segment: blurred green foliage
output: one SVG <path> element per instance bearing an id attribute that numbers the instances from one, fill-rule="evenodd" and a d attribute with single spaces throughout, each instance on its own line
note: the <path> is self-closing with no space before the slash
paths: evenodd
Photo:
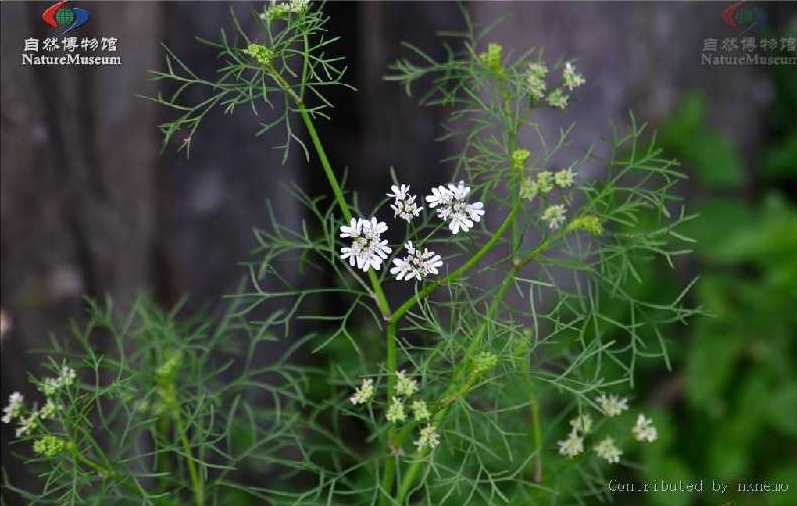
<path id="1" fill-rule="evenodd" d="M 689 327 L 673 328 L 668 340 L 674 363 L 671 376 L 651 367 L 641 372 L 642 396 L 661 410 L 655 418 L 662 438 L 657 444 L 646 446 L 640 462 L 640 475 L 627 479 L 647 481 L 704 480 L 704 494 L 662 493 L 614 495 L 621 503 L 661 505 L 715 504 L 787 506 L 797 504 L 797 289 L 797 210 L 793 194 L 797 179 L 797 69 L 782 66 L 772 70 L 776 93 L 771 115 L 770 142 L 747 166 L 731 141 L 708 124 L 702 95 L 689 94 L 660 129 L 659 140 L 669 155 L 680 159 L 693 179 L 689 204 L 701 217 L 685 226 L 685 234 L 695 239 L 695 271 L 700 277 L 692 294 L 694 306 L 701 306 L 708 316 L 696 319 Z M 769 483 L 786 482 L 792 487 L 789 493 L 737 493 L 738 481 Z M 671 272 L 661 269 L 647 286 L 638 289 L 666 293 L 672 290 Z M 730 485 L 725 495 L 711 494 L 711 479 L 724 481 Z"/>

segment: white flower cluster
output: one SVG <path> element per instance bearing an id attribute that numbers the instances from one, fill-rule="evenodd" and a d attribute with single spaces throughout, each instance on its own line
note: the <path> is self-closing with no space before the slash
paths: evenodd
<path id="1" fill-rule="evenodd" d="M 594 400 L 600 405 L 600 408 L 607 417 L 612 417 L 620 415 L 624 411 L 628 410 L 628 402 L 627 398 L 623 398 L 613 395 L 606 396 L 605 394 L 602 394 Z"/>
<path id="2" fill-rule="evenodd" d="M 387 196 L 392 197 L 394 200 L 390 207 L 394 210 L 394 217 L 399 217 L 409 223 L 413 218 L 418 217 L 424 206 L 419 206 L 415 203 L 417 196 L 409 193 L 410 185 L 402 184 L 400 185 L 392 185 L 391 188 L 392 193 L 388 193 Z"/>
<path id="3" fill-rule="evenodd" d="M 349 261 L 350 266 L 354 266 L 366 272 L 372 267 L 376 270 L 380 270 L 382 261 L 387 259 L 392 250 L 387 245 L 389 241 L 381 239 L 381 234 L 387 231 L 388 227 L 384 222 L 378 222 L 375 217 L 369 220 L 352 218 L 350 225 L 341 227 L 340 238 L 352 238 L 352 246 L 341 248 L 341 259 Z"/>
<path id="4" fill-rule="evenodd" d="M 349 399 L 352 404 L 356 405 L 368 403 L 372 399 L 374 394 L 374 390 L 373 379 L 369 378 L 364 378 L 360 387 L 356 389 L 354 394 Z"/>
<path id="5" fill-rule="evenodd" d="M 573 428 L 566 439 L 558 441 L 557 444 L 559 447 L 559 453 L 569 458 L 572 458 L 584 452 L 584 438 Z"/>
<path id="6" fill-rule="evenodd" d="M 639 414 L 635 425 L 632 430 L 632 432 L 636 440 L 642 442 L 654 442 L 658 437 L 657 429 L 654 427 L 651 419 L 646 417 L 642 414 Z"/>
<path id="7" fill-rule="evenodd" d="M 9 397 L 9 401 L 7 406 L 3 410 L 2 423 L 8 424 L 21 415 L 24 405 L 24 396 L 18 392 L 13 392 Z"/>
<path id="8" fill-rule="evenodd" d="M 529 64 L 529 68 L 527 74 L 527 83 L 529 90 L 529 94 L 536 100 L 541 100 L 545 97 L 546 87 L 545 78 L 548 73 L 548 68 L 543 62 L 534 62 Z"/>
<path id="9" fill-rule="evenodd" d="M 23 394 L 14 391 L 9 397 L 8 403 L 3 409 L 3 415 L 0 420 L 7 425 L 18 419 L 20 423 L 16 429 L 16 436 L 19 437 L 30 434 L 36 429 L 41 421 L 55 418 L 61 406 L 54 398 L 64 389 L 73 385 L 77 377 L 76 371 L 70 367 L 63 365 L 59 371 L 59 376 L 47 378 L 39 384 L 39 388 L 47 398 L 45 405 L 39 410 L 35 405 L 32 410 L 26 414 Z"/>
<path id="10" fill-rule="evenodd" d="M 565 90 L 572 92 L 577 88 L 585 84 L 586 80 L 583 75 L 577 72 L 575 66 L 570 62 L 565 63 L 562 73 L 562 78 L 560 86 L 552 90 L 546 96 L 547 88 L 545 80 L 548 74 L 548 67 L 541 61 L 530 63 L 526 75 L 526 83 L 529 95 L 534 101 L 541 101 L 544 99 L 548 106 L 561 109 L 566 109 L 570 97 Z"/>
<path id="11" fill-rule="evenodd" d="M 586 83 L 586 79 L 580 73 L 576 72 L 575 66 L 570 62 L 566 62 L 564 69 L 562 74 L 563 84 L 568 90 L 573 91 L 574 89 L 583 85 Z"/>
<path id="12" fill-rule="evenodd" d="M 569 458 L 572 458 L 584 452 L 584 436 L 592 432 L 593 422 L 590 414 L 582 414 L 577 417 L 570 420 L 571 430 L 567 438 L 557 442 L 559 449 L 559 453 Z"/>
<path id="13" fill-rule="evenodd" d="M 387 224 L 373 217 L 369 219 L 352 218 L 349 225 L 340 227 L 340 238 L 351 239 L 351 244 L 340 249 L 341 259 L 348 261 L 350 265 L 366 272 L 371 269 L 380 270 L 382 263 L 392 251 L 382 236 L 388 229 Z M 431 194 L 425 198 L 431 208 L 437 208 L 437 216 L 449 223 L 448 227 L 453 234 L 471 229 L 485 213 L 482 202 L 468 203 L 467 198 L 472 190 L 461 181 L 456 185 L 450 184 L 433 188 Z M 421 280 L 431 275 L 437 275 L 443 263 L 440 255 L 425 248 L 421 250 L 410 241 L 404 243 L 408 254 L 401 258 L 393 258 L 393 266 L 390 270 L 397 280 Z M 423 209 L 422 205 L 417 204 L 417 195 L 411 194 L 409 185 L 403 184 L 391 185 L 391 192 L 386 195 L 394 199 L 391 208 L 394 212 L 394 217 L 410 222 L 419 215 Z"/>
<path id="14" fill-rule="evenodd" d="M 421 428 L 419 438 L 414 443 L 419 452 L 425 449 L 434 449 L 439 446 L 440 442 L 439 435 L 437 432 L 435 427 L 431 425 Z"/>
<path id="15" fill-rule="evenodd" d="M 618 463 L 623 453 L 615 443 L 613 438 L 607 436 L 607 437 L 594 446 L 594 450 L 598 456 L 610 463 Z"/>
<path id="16" fill-rule="evenodd" d="M 292 14 L 302 14 L 307 10 L 310 4 L 310 0 L 292 0 L 284 1 L 272 0 L 270 4 L 263 13 L 259 16 L 261 20 L 270 22 L 275 20 L 284 18 Z"/>
<path id="17" fill-rule="evenodd" d="M 48 397 L 52 396 L 59 392 L 61 389 L 72 386 L 76 379 L 76 371 L 68 366 L 63 365 L 57 377 L 46 378 L 40 386 L 40 390 Z"/>
<path id="18" fill-rule="evenodd" d="M 425 248 L 422 252 L 416 249 L 410 240 L 405 245 L 408 255 L 403 258 L 393 258 L 394 267 L 391 268 L 390 273 L 396 276 L 397 281 L 415 279 L 419 281 L 431 274 L 438 275 L 438 267 L 444 265 L 440 256 Z"/>
<path id="19" fill-rule="evenodd" d="M 399 397 L 394 397 L 385 415 L 388 422 L 395 423 L 402 422 L 406 420 L 406 415 L 403 402 Z"/>
<path id="20" fill-rule="evenodd" d="M 457 234 L 461 230 L 466 232 L 474 226 L 474 222 L 479 222 L 485 213 L 482 202 L 468 203 L 467 199 L 471 191 L 470 187 L 464 185 L 464 181 L 460 181 L 458 185 L 449 184 L 445 186 L 441 185 L 432 189 L 432 195 L 425 196 L 430 208 L 437 208 L 437 216 L 448 223 L 448 227 L 453 234 Z"/>
<path id="21" fill-rule="evenodd" d="M 564 205 L 559 204 L 555 205 L 552 205 L 545 209 L 541 217 L 542 221 L 546 222 L 549 229 L 554 230 L 558 229 L 565 222 L 567 209 Z"/>
<path id="22" fill-rule="evenodd" d="M 573 186 L 575 180 L 576 174 L 570 167 L 556 172 L 546 171 L 539 171 L 534 178 L 529 177 L 522 181 L 520 188 L 520 197 L 531 201 L 539 195 L 546 195 L 550 193 L 557 187 L 564 190 Z M 546 223 L 547 227 L 551 230 L 556 230 L 560 228 L 566 220 L 567 207 L 563 204 L 554 204 L 546 207 L 541 217 L 542 221 Z"/>
<path id="23" fill-rule="evenodd" d="M 417 380 L 413 378 L 404 370 L 396 372 L 395 381 L 395 394 L 390 400 L 385 411 L 385 418 L 389 423 L 396 424 L 405 422 L 411 414 L 415 422 L 427 422 L 426 426 L 420 430 L 418 439 L 414 443 L 418 451 L 436 448 L 441 442 L 435 426 L 428 422 L 432 419 L 432 414 L 426 402 L 420 399 L 415 399 L 410 403 L 410 398 L 420 390 Z M 364 378 L 360 386 L 349 399 L 352 404 L 359 405 L 368 403 L 373 399 L 375 391 L 373 380 L 369 378 Z"/>
<path id="24" fill-rule="evenodd" d="M 589 414 L 584 413 L 570 420 L 571 430 L 566 438 L 557 442 L 559 454 L 569 458 L 573 458 L 585 452 L 585 437 L 593 432 L 593 420 Z M 628 399 L 618 396 L 601 394 L 596 400 L 602 414 L 609 418 L 616 417 L 628 409 Z M 640 442 L 653 442 L 659 437 L 651 419 L 639 413 L 636 423 L 631 430 L 635 439 Z M 606 436 L 592 448 L 598 456 L 610 463 L 618 463 L 623 453 L 612 437 Z"/>

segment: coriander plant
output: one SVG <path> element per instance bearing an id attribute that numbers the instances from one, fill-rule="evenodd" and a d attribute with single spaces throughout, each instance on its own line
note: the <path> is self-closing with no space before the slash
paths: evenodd
<path id="1" fill-rule="evenodd" d="M 315 125 L 330 118 L 333 109 L 326 92 L 336 86 L 348 87 L 344 59 L 332 55 L 337 37 L 328 33 L 322 4 L 295 0 L 269 4 L 259 16 L 257 32 L 247 33 L 235 18 L 236 33 L 202 43 L 218 52 L 218 73 L 202 78 L 165 48 L 165 69 L 153 75 L 168 88 L 152 99 L 176 112 L 176 118 L 161 127 L 167 144 L 176 138 L 187 152 L 201 123 L 214 108 L 276 111 L 258 133 L 281 136 L 285 160 L 294 146 L 307 159 L 319 160 L 330 194 L 317 196 L 292 188 L 310 218 L 298 228 L 281 224 L 273 211 L 268 225 L 255 233 L 258 246 L 239 292 L 228 295 L 225 317 L 182 321 L 178 311 L 165 314 L 143 299 L 122 322 L 106 305 L 92 304 L 88 328 L 76 331 L 78 350 L 59 348 L 52 361 L 54 379 L 32 379 L 42 392 L 41 409 L 13 395 L 2 421 L 18 423 L 19 442 L 31 442 L 43 479 L 39 492 L 22 492 L 35 504 L 344 504 L 348 505 L 463 504 L 586 504 L 607 494 L 602 479 L 611 465 L 632 463 L 637 447 L 657 441 L 656 422 L 632 405 L 635 367 L 640 360 L 669 360 L 662 328 L 697 313 L 682 303 L 690 284 L 669 305 L 637 299 L 631 286 L 642 282 L 639 266 L 662 257 L 673 269 L 675 257 L 688 253 L 688 240 L 677 228 L 689 219 L 673 189 L 683 176 L 676 161 L 666 159 L 634 116 L 581 156 L 564 164 L 572 127 L 551 138 L 537 122 L 537 111 L 550 108 L 563 114 L 587 81 L 571 61 L 546 62 L 540 50 L 506 51 L 464 15 L 466 30 L 447 39 L 442 61 L 407 44 L 408 55 L 388 68 L 386 77 L 417 97 L 420 105 L 448 110 L 444 138 L 458 148 L 447 160 L 451 177 L 428 188 L 409 188 L 393 170 L 394 183 L 376 208 L 364 209 L 333 167 Z M 282 359 L 258 364 L 257 350 L 276 340 L 287 340 Z M 292 276 L 299 265 L 303 274 L 332 274 L 335 282 L 306 287 Z M 194 104 L 184 98 L 188 89 L 203 89 L 205 98 Z M 322 304 L 330 295 L 338 301 L 339 311 Z M 588 166 L 600 168 L 590 178 L 582 171 Z M 311 332 L 297 336 L 297 321 Z"/>

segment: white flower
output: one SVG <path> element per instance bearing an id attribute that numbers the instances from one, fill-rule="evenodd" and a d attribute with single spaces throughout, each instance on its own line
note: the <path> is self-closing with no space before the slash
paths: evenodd
<path id="1" fill-rule="evenodd" d="M 572 458 L 580 454 L 584 451 L 584 441 L 583 437 L 579 436 L 578 432 L 574 429 L 570 433 L 566 439 L 558 441 L 557 444 L 559 447 L 559 454 Z"/>
<path id="2" fill-rule="evenodd" d="M 571 62 L 567 62 L 564 68 L 562 78 L 563 76 L 564 86 L 571 91 L 578 87 L 582 86 L 586 81 L 584 77 L 580 74 L 576 72 L 575 68 Z"/>
<path id="3" fill-rule="evenodd" d="M 406 376 L 406 374 L 403 370 L 396 373 L 397 379 L 396 387 L 396 391 L 397 395 L 407 397 L 412 396 L 417 390 L 417 382 L 413 379 Z"/>
<path id="4" fill-rule="evenodd" d="M 589 434 L 592 430 L 593 422 L 591 416 L 588 414 L 583 414 L 569 421 L 573 431 L 576 431 L 582 434 Z"/>
<path id="5" fill-rule="evenodd" d="M 610 463 L 619 463 L 622 452 L 616 445 L 612 437 L 607 437 L 593 447 L 595 451 L 601 458 L 603 458 Z"/>
<path id="6" fill-rule="evenodd" d="M 530 63 L 527 75 L 527 84 L 529 89 L 529 93 L 534 99 L 539 100 L 544 99 L 546 88 L 545 78 L 548 72 L 548 70 L 544 63 L 539 62 L 537 63 Z"/>
<path id="7" fill-rule="evenodd" d="M 30 433 L 38 426 L 39 420 L 39 412 L 34 410 L 30 414 L 30 415 L 22 420 L 20 425 L 16 428 L 16 437 L 20 437 L 26 435 Z"/>
<path id="8" fill-rule="evenodd" d="M 65 365 L 64 365 L 61 370 L 58 380 L 63 387 L 69 387 L 73 385 L 76 379 L 77 375 L 75 370 Z"/>
<path id="9" fill-rule="evenodd" d="M 380 270 L 382 261 L 388 258 L 391 248 L 387 247 L 388 240 L 381 240 L 381 236 L 388 228 L 384 222 L 378 222 L 375 217 L 369 220 L 352 218 L 350 226 L 341 226 L 340 238 L 352 238 L 352 247 L 341 247 L 341 259 L 348 260 L 350 265 L 358 268 L 366 272 L 372 267 L 376 270 Z"/>
<path id="10" fill-rule="evenodd" d="M 575 173 L 569 168 L 567 169 L 561 170 L 555 173 L 554 178 L 556 185 L 562 188 L 566 188 L 571 187 L 574 181 Z"/>
<path id="11" fill-rule="evenodd" d="M 43 406 L 39 412 L 41 419 L 46 420 L 54 418 L 60 408 L 56 403 L 49 399 L 48 399 L 44 406 Z"/>
<path id="12" fill-rule="evenodd" d="M 285 2 L 279 2 L 276 0 L 272 0 L 271 4 L 265 11 L 258 16 L 264 21 L 271 21 L 283 18 L 291 14 L 300 14 L 306 11 L 310 4 L 310 0 L 289 0 Z"/>
<path id="13" fill-rule="evenodd" d="M 392 402 L 389 406 L 386 414 L 386 418 L 390 423 L 402 422 L 406 420 L 406 415 L 403 403 L 400 398 L 394 397 Z"/>
<path id="14" fill-rule="evenodd" d="M 414 414 L 415 421 L 419 421 L 428 420 L 431 416 L 425 401 L 420 400 L 412 402 L 411 408 Z"/>
<path id="15" fill-rule="evenodd" d="M 393 258 L 394 266 L 390 269 L 390 273 L 396 276 L 397 281 L 414 279 L 419 280 L 432 274 L 438 275 L 438 267 L 444 265 L 440 256 L 425 248 L 422 252 L 414 248 L 413 243 L 409 241 L 404 245 L 409 254 L 403 258 Z"/>
<path id="16" fill-rule="evenodd" d="M 635 425 L 632 430 L 633 433 L 636 440 L 642 442 L 654 442 L 658 437 L 657 429 L 653 425 L 652 419 L 646 418 L 643 414 L 639 414 Z"/>
<path id="17" fill-rule="evenodd" d="M 454 235 L 461 230 L 466 232 L 473 227 L 474 222 L 478 222 L 485 213 L 482 202 L 467 203 L 467 198 L 470 192 L 470 187 L 465 186 L 464 181 L 460 181 L 457 186 L 450 184 L 433 188 L 431 195 L 425 196 L 430 208 L 437 208 L 437 216 L 448 223 L 448 227 Z"/>
<path id="18" fill-rule="evenodd" d="M 40 384 L 39 388 L 48 398 L 58 393 L 63 388 L 69 387 L 73 385 L 76 379 L 77 375 L 76 371 L 69 366 L 63 365 L 57 377 L 53 377 L 47 378 Z"/>
<path id="19" fill-rule="evenodd" d="M 23 402 L 24 398 L 23 395 L 15 391 L 9 397 L 8 405 L 3 410 L 2 423 L 9 424 L 14 419 L 18 417 L 21 413 L 23 408 Z"/>
<path id="20" fill-rule="evenodd" d="M 351 403 L 355 405 L 367 403 L 373 398 L 374 392 L 373 379 L 369 378 L 364 378 L 360 387 L 356 389 L 354 394 L 349 399 Z"/>
<path id="21" fill-rule="evenodd" d="M 604 414 L 608 417 L 613 417 L 619 415 L 624 411 L 628 409 L 627 398 L 621 398 L 615 395 L 606 396 L 605 394 L 601 394 L 596 400 Z"/>
<path id="22" fill-rule="evenodd" d="M 428 425 L 421 429 L 419 437 L 414 443 L 418 450 L 421 451 L 427 448 L 433 449 L 439 446 L 440 442 L 439 435 L 434 426 Z"/>
<path id="23" fill-rule="evenodd" d="M 395 185 L 390 186 L 392 193 L 388 193 L 387 196 L 392 197 L 395 202 L 390 206 L 394 211 L 394 216 L 399 217 L 410 223 L 414 217 L 419 216 L 423 207 L 416 204 L 416 195 L 409 194 L 410 186 L 403 184 L 399 186 Z"/>
<path id="24" fill-rule="evenodd" d="M 545 210 L 541 218 L 544 221 L 548 223 L 548 228 L 551 230 L 556 230 L 565 222 L 566 208 L 564 205 L 552 205 Z"/>

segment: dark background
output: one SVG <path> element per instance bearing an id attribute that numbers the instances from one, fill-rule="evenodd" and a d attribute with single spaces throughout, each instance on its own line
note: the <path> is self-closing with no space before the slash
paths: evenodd
<path id="1" fill-rule="evenodd" d="M 212 52 L 194 42 L 194 35 L 214 39 L 220 26 L 228 26 L 231 6 L 244 18 L 263 3 L 195 2 L 90 2 L 91 19 L 79 36 L 117 36 L 122 66 L 89 69 L 21 66 L 23 39 L 50 35 L 39 16 L 46 3 L 2 2 L 2 197 L 0 302 L 9 328 L 2 338 L 2 400 L 15 390 L 26 391 L 26 371 L 36 372 L 40 357 L 27 352 L 46 346 L 50 335 L 62 335 L 69 319 L 81 317 L 84 296 L 111 296 L 119 308 L 146 291 L 167 307 L 188 294 L 190 310 L 211 306 L 224 294 L 233 291 L 244 270 L 237 263 L 246 259 L 253 245 L 251 228 L 265 225 L 265 203 L 269 199 L 283 221 L 299 223 L 302 211 L 287 195 L 283 186 L 293 181 L 314 195 L 327 191 L 313 160 L 308 165 L 295 149 L 285 166 L 273 146 L 283 141 L 280 135 L 253 137 L 262 118 L 243 110 L 228 118 L 218 111 L 209 117 L 194 140 L 189 160 L 170 146 L 162 153 L 157 124 L 171 117 L 169 112 L 139 97 L 158 92 L 146 71 L 162 66 L 160 43 L 164 43 L 200 74 L 212 74 L 217 63 Z M 700 66 L 703 39 L 738 35 L 719 18 L 725 3 L 616 2 L 610 3 L 546 3 L 474 2 L 465 4 L 477 24 L 507 16 L 492 37 L 509 48 L 543 47 L 550 62 L 562 57 L 574 58 L 588 80 L 565 115 L 543 114 L 540 119 L 548 128 L 576 121 L 575 148 L 583 148 L 607 133 L 611 122 L 622 123 L 629 109 L 655 126 L 666 123 L 690 93 L 697 92 L 704 107 L 703 126 L 729 142 L 739 161 L 741 184 L 716 191 L 752 205 L 772 189 L 794 202 L 795 174 L 763 182 L 757 171 L 761 153 L 777 132 L 773 125 L 778 89 L 771 68 Z M 382 80 L 388 64 L 402 54 L 398 42 L 406 41 L 439 55 L 435 32 L 463 27 L 458 5 L 450 2 L 333 2 L 325 6 L 332 18 L 330 29 L 343 37 L 336 49 L 349 60 L 349 78 L 360 92 L 338 91 L 331 98 L 336 105 L 332 120 L 318 127 L 335 168 L 349 170 L 348 186 L 359 190 L 366 204 L 379 198 L 388 186 L 388 167 L 394 166 L 403 181 L 417 187 L 445 181 L 448 168 L 438 163 L 452 147 L 436 141 L 442 111 L 420 108 L 398 87 Z M 772 30 L 782 34 L 795 12 L 792 2 L 764 4 Z M 5 451 L 13 428 L 2 426 L 3 467 L 13 476 L 20 470 Z M 687 199 L 701 199 L 707 189 L 697 184 L 684 188 Z"/>

